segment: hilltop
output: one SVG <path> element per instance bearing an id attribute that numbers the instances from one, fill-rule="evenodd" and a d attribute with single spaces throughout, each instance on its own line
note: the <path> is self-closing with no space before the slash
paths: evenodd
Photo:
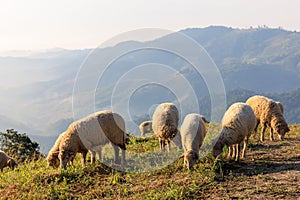
<path id="1" fill-rule="evenodd" d="M 300 139 L 300 125 L 290 125 L 291 130 L 286 136 L 286 140 L 260 143 L 256 135 L 251 137 L 247 157 L 240 164 L 222 159 L 214 160 L 210 154 L 201 157 L 194 170 L 190 171 L 184 168 L 182 160 L 177 160 L 165 167 L 151 172 L 133 173 L 124 173 L 113 170 L 100 163 L 94 165 L 88 164 L 84 167 L 80 166 L 79 156 L 76 157 L 75 165 L 66 170 L 47 168 L 44 159 L 34 162 L 25 162 L 13 171 L 6 169 L 0 175 L 0 199 L 74 199 L 117 199 L 121 198 L 128 199 L 242 199 L 295 199 L 299 197 L 300 163 L 300 151 L 299 147 Z M 132 138 L 127 147 L 128 151 L 141 153 L 159 149 L 158 140 L 154 137 L 147 138 Z M 128 158 L 132 163 L 134 158 Z M 145 166 L 150 163 L 140 163 Z M 217 127 L 214 123 L 211 127 Z M 213 132 L 217 129 L 212 128 Z"/>

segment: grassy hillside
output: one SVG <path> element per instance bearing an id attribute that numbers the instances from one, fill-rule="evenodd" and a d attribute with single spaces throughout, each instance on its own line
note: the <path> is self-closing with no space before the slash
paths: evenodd
<path id="1" fill-rule="evenodd" d="M 107 167 L 99 163 L 95 165 L 88 164 L 84 167 L 80 166 L 78 156 L 74 166 L 69 167 L 65 170 L 48 168 L 44 159 L 34 162 L 23 163 L 14 171 L 6 169 L 0 175 L 0 199 L 98 199 L 102 198 L 111 199 L 197 199 L 201 198 L 218 199 L 243 198 L 272 199 L 276 198 L 281 199 L 296 199 L 300 194 L 299 190 L 300 170 L 300 151 L 299 147 L 300 139 L 300 125 L 290 125 L 291 131 L 287 135 L 287 139 L 283 141 L 277 141 L 273 142 L 267 141 L 262 144 L 257 142 L 258 138 L 256 135 L 252 137 L 249 146 L 248 157 L 239 164 L 234 162 L 223 159 L 213 160 L 210 154 L 201 158 L 193 171 L 189 171 L 183 167 L 183 160 L 178 160 L 163 168 L 152 172 L 136 173 L 122 173 Z M 150 137 L 146 139 L 136 138 L 132 138 L 128 146 L 128 152 L 147 152 L 158 148 L 158 143 L 155 137 Z M 212 125 L 212 132 L 217 131 L 217 125 Z"/>

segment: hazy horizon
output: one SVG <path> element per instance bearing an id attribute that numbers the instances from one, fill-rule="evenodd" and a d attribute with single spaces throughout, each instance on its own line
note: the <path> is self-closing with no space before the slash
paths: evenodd
<path id="1" fill-rule="evenodd" d="M 114 1 L 100 1 L 92 0 L 87 2 L 79 1 L 75 2 L 70 0 L 63 1 L 42 1 L 30 0 L 22 2 L 14 0 L 2 4 L 0 8 L 0 21 L 1 25 L 0 40 L 0 53 L 4 54 L 11 52 L 18 53 L 18 51 L 38 51 L 57 48 L 70 49 L 78 49 L 95 48 L 105 41 L 118 34 L 142 28 L 159 28 L 174 31 L 178 31 L 183 29 L 196 27 L 203 28 L 211 25 L 238 28 L 243 28 L 256 27 L 264 25 L 273 28 L 281 27 L 284 29 L 292 31 L 300 31 L 300 25 L 298 22 L 298 9 L 300 6 L 300 2 L 296 0 L 292 0 L 287 2 L 281 1 L 272 1 L 268 0 L 262 1 L 255 0 L 251 1 L 247 1 L 229 0 L 225 2 L 220 2 L 216 0 L 210 1 L 196 1 L 192 0 L 175 2 L 170 0 L 149 2 L 137 0 L 122 2 Z"/>

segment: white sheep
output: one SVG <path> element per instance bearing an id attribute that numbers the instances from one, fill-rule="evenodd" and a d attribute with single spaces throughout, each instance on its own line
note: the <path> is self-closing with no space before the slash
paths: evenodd
<path id="1" fill-rule="evenodd" d="M 153 131 L 152 128 L 152 121 L 146 121 L 142 122 L 139 126 L 140 132 L 141 132 L 141 136 L 143 137 L 147 134 L 145 133 L 149 133 Z"/>
<path id="2" fill-rule="evenodd" d="M 204 122 L 200 114 L 191 113 L 193 114 L 189 114 L 185 117 L 180 130 L 181 134 L 182 141 L 182 145 L 184 150 L 184 154 L 180 156 L 180 158 L 184 158 L 184 164 L 188 169 L 192 169 L 194 165 L 199 158 L 199 150 L 203 142 L 206 135 L 206 128 Z"/>
<path id="3" fill-rule="evenodd" d="M 168 147 L 168 151 L 170 151 L 170 142 L 176 135 L 178 131 L 178 126 L 179 116 L 178 111 L 176 107 L 173 103 L 163 103 L 159 105 L 158 105 L 154 112 L 152 119 L 152 127 L 154 132 L 157 136 L 159 138 L 160 148 L 163 152 L 165 150 L 166 142 L 167 140 Z"/>
<path id="4" fill-rule="evenodd" d="M 140 132 L 141 132 L 141 136 L 144 137 L 146 134 L 147 133 L 153 132 L 152 125 L 152 121 L 146 121 L 142 122 L 139 126 Z M 178 130 L 177 134 L 175 136 L 172 140 L 172 141 L 175 145 L 176 146 L 180 149 L 182 149 L 181 138 L 181 136 L 179 130 Z"/>
<path id="5" fill-rule="evenodd" d="M 264 142 L 264 133 L 268 125 L 271 129 L 270 134 L 270 140 L 273 141 L 274 139 L 274 132 L 278 134 L 280 140 L 283 140 L 286 132 L 289 132 L 288 124 L 286 122 L 283 115 L 283 105 L 281 109 L 281 105 L 277 103 L 273 100 L 263 96 L 257 96 L 259 95 L 251 97 L 245 102 L 249 105 L 250 105 L 253 110 L 257 120 L 257 124 L 255 128 L 255 132 L 257 132 L 257 128 L 260 122 L 261 127 L 260 140 Z"/>
<path id="6" fill-rule="evenodd" d="M 60 149 L 60 144 L 64 137 L 64 134 L 67 132 L 62 132 L 64 133 L 61 133 L 55 142 L 55 143 L 49 152 L 46 159 L 48 166 L 54 167 L 58 167 L 59 165 L 59 159 L 58 157 Z M 84 146 L 83 146 L 81 141 L 78 141 L 79 145 L 77 145 L 77 147 L 81 147 L 80 149 L 78 148 L 75 152 L 74 150 L 74 155 L 70 160 L 70 164 L 73 164 L 73 161 L 76 155 L 76 153 L 81 153 L 82 157 L 81 162 L 82 160 L 82 165 L 84 165 L 86 160 L 86 155 L 88 151 Z M 80 138 L 76 138 L 79 140 L 80 140 Z"/>
<path id="7" fill-rule="evenodd" d="M 1 172 L 3 172 L 3 168 L 8 167 L 12 168 L 10 169 L 12 170 L 19 165 L 17 163 L 12 157 L 9 157 L 5 152 L 0 150 L 0 168 Z"/>
<path id="8" fill-rule="evenodd" d="M 244 145 L 241 158 L 245 158 L 246 154 L 246 150 L 249 138 L 255 127 L 256 123 L 256 119 L 253 111 L 251 107 L 247 104 L 238 102 L 231 105 L 225 113 L 222 120 L 222 128 L 216 142 L 213 147 L 213 154 L 215 158 L 222 153 L 222 150 L 225 145 L 229 147 L 230 150 L 228 155 L 233 157 L 236 161 L 240 161 L 240 147 L 241 149 L 240 143 L 244 140 Z"/>
<path id="9" fill-rule="evenodd" d="M 68 162 L 74 155 L 78 149 L 85 148 L 89 150 L 92 154 L 92 163 L 95 159 L 96 153 L 98 154 L 101 160 L 101 147 L 106 144 L 110 142 L 114 148 L 115 158 L 115 162 L 119 164 L 119 147 L 122 151 L 122 155 L 121 164 L 124 165 L 125 163 L 125 152 L 126 148 L 125 144 L 126 140 L 125 127 L 125 123 L 122 117 L 117 114 L 107 110 L 105 110 L 90 115 L 80 120 L 73 122 L 68 128 L 65 132 L 63 139 L 60 143 L 59 152 L 58 156 L 60 160 L 61 167 L 65 168 Z"/>

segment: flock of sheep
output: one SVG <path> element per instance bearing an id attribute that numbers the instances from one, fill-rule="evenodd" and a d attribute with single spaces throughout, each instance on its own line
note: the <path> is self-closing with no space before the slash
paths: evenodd
<path id="1" fill-rule="evenodd" d="M 77 153 L 81 153 L 83 166 L 85 164 L 87 152 L 91 152 L 91 163 L 95 162 L 97 154 L 101 161 L 102 155 L 101 149 L 106 143 L 111 143 L 114 149 L 115 164 L 125 165 L 126 137 L 125 124 L 124 120 L 119 114 L 105 110 L 90 115 L 69 125 L 66 131 L 60 134 L 51 150 L 50 150 L 46 159 L 48 166 L 66 168 L 68 164 L 72 164 L 73 160 Z M 243 149 L 241 154 L 241 158 L 245 157 L 249 137 L 253 132 L 257 132 L 257 128 L 260 123 L 261 127 L 260 140 L 264 141 L 264 133 L 268 125 L 271 129 L 270 136 L 270 140 L 274 140 L 274 132 L 278 135 L 280 140 L 284 139 L 285 133 L 289 131 L 288 126 L 283 116 L 283 106 L 278 102 L 263 96 L 252 96 L 244 103 L 240 102 L 232 104 L 225 113 L 222 119 L 222 128 L 219 134 L 213 143 L 213 156 L 216 157 L 221 154 L 224 146 L 229 148 L 228 157 L 240 161 L 241 144 L 243 141 Z M 200 114 L 193 113 L 186 115 L 180 128 L 178 126 L 179 118 L 179 114 L 175 105 L 171 103 L 163 103 L 158 105 L 152 117 L 152 121 L 146 121 L 140 124 L 139 128 L 142 136 L 149 132 L 153 131 L 158 138 L 161 151 L 170 151 L 170 142 L 173 141 L 178 148 L 183 148 L 184 152 L 179 158 L 184 158 L 184 166 L 191 170 L 199 158 L 199 150 L 203 142 L 206 135 L 206 130 L 205 123 L 209 122 Z M 1 172 L 6 165 L 14 169 L 18 165 L 13 158 L 7 156 L 4 152 L 0 151 L 0 166 Z M 121 163 L 119 156 L 120 149 L 122 152 Z"/>

